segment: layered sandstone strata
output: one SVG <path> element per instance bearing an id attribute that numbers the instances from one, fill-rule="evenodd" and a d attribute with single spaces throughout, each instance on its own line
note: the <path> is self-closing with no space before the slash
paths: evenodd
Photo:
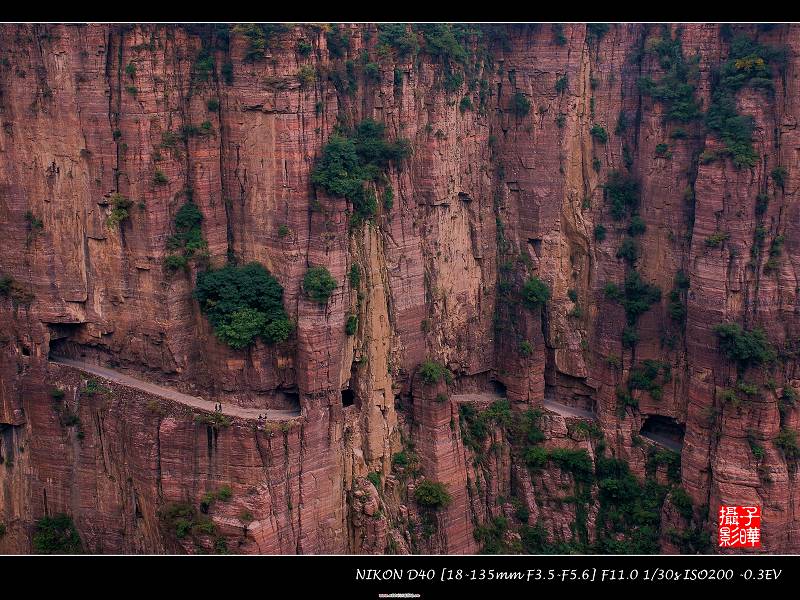
<path id="1" fill-rule="evenodd" d="M 764 514 L 763 547 L 770 552 L 800 551 L 796 470 L 774 441 L 781 428 L 800 429 L 797 409 L 778 410 L 780 391 L 797 384 L 796 361 L 790 353 L 770 372 L 755 370 L 747 376 L 762 386 L 757 398 L 738 407 L 721 403 L 719 393 L 736 379 L 735 367 L 718 351 L 713 326 L 726 320 L 764 329 L 775 347 L 792 347 L 798 337 L 796 157 L 800 34 L 796 26 L 676 26 L 612 25 L 601 36 L 580 24 L 497 27 L 498 36 L 464 43 L 470 54 L 463 82 L 452 88 L 440 58 L 426 51 L 404 57 L 380 49 L 376 25 L 343 25 L 350 46 L 337 57 L 328 26 L 295 25 L 270 35 L 263 55 L 249 60 L 253 42 L 244 32 L 203 26 L 5 25 L 0 30 L 0 272 L 15 284 L 0 300 L 0 436 L 4 461 L 0 468 L 0 552 L 30 552 L 33 523 L 46 514 L 68 513 L 89 552 L 211 551 L 220 537 L 230 551 L 274 553 L 371 552 L 477 552 L 474 528 L 511 509 L 503 501 L 515 495 L 555 539 L 574 537 L 575 508 L 565 503 L 573 477 L 552 464 L 531 474 L 500 430 L 491 431 L 492 459 L 476 466 L 474 451 L 463 444 L 458 399 L 468 394 L 506 394 L 516 414 L 552 401 L 595 408 L 608 451 L 645 477 L 648 449 L 633 442 L 649 416 L 672 418 L 685 431 L 680 479 L 701 521 L 713 523 L 717 504 L 761 504 Z M 738 170 L 725 158 L 705 163 L 700 156 L 721 142 L 697 123 L 686 138 L 674 137 L 662 103 L 641 92 L 639 79 L 666 74 L 651 50 L 653 40 L 679 33 L 684 57 L 696 56 L 695 97 L 705 111 L 734 33 L 786 50 L 785 66 L 773 69 L 774 92 L 747 86 L 735 95 L 738 112 L 754 116 L 755 167 Z M 278 278 L 295 331 L 287 343 L 234 350 L 217 340 L 191 295 L 201 260 L 174 274 L 163 267 L 175 215 L 189 194 L 201 210 L 209 263 L 260 261 Z M 337 122 L 353 125 L 367 117 L 386 123 L 389 139 L 409 139 L 413 155 L 387 171 L 395 202 L 366 224 L 351 229 L 348 202 L 312 187 L 309 173 Z M 84 375 L 46 361 L 51 351 L 68 352 L 228 404 L 262 408 L 298 403 L 303 416 L 286 426 L 237 420 L 213 427 L 182 406 L 108 383 L 109 392 L 87 398 Z M 640 185 L 643 232 L 636 267 L 643 280 L 661 287 L 663 298 L 638 319 L 639 340 L 633 350 L 622 345 L 624 309 L 604 294 L 606 283 L 621 283 L 631 267 L 616 255 L 627 224 L 612 221 L 603 191 L 611 171 L 627 169 Z M 220 486 L 230 486 L 233 498 L 207 509 L 216 533 L 176 539 L 162 517 L 165 505 L 196 503 Z M 659 400 L 637 390 L 638 409 L 619 410 L 617 390 L 645 358 L 669 363 L 672 375 Z M 414 487 L 426 478 L 446 484 L 453 502 L 435 514 L 426 536 L 408 533 L 429 516 L 414 501 Z M 547 283 L 552 295 L 541 312 L 506 306 L 506 291 L 534 274 Z M 302 277 L 310 265 L 325 265 L 340 285 L 324 307 L 302 294 Z M 597 449 L 562 417 L 551 415 L 544 420 L 545 447 Z M 785 241 L 774 269 L 748 265 L 757 227 Z M 678 270 L 689 276 L 686 325 L 678 328 L 667 312 L 668 295 Z M 429 387 L 416 372 L 427 357 L 449 367 L 454 381 Z M 676 550 L 665 530 L 688 526 L 667 501 L 662 512 L 663 550 Z M 393 464 L 394 455 L 413 446 L 421 464 L 416 477 Z M 127 220 L 109 226 L 115 193 L 133 200 Z M 60 388 L 81 426 L 66 425 L 50 394 Z M 762 192 L 771 198 L 762 216 L 753 211 Z M 350 313 L 360 320 L 354 337 L 344 331 Z M 347 282 L 353 264 L 362 274 L 357 290 Z M 781 186 L 769 175 L 778 165 L 787 169 Z M 705 241 L 719 231 L 729 235 L 717 248 Z M 590 133 L 595 124 L 609 132 L 605 144 Z M 598 508 L 589 503 L 587 522 L 591 531 Z M 753 437 L 764 450 L 760 460 L 751 451 Z M 363 51 L 379 77 L 365 73 Z M 514 108 L 521 96 L 529 111 Z"/>

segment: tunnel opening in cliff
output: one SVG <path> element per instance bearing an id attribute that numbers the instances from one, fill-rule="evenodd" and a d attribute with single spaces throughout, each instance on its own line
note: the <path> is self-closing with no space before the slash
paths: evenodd
<path id="1" fill-rule="evenodd" d="M 573 408 L 597 414 L 597 402 L 594 396 L 596 392 L 595 388 L 589 386 L 583 378 L 577 377 L 558 371 L 553 362 L 552 369 L 545 371 L 545 399 L 560 404 Z"/>
<path id="2" fill-rule="evenodd" d="M 491 380 L 492 390 L 494 394 L 504 398 L 507 396 L 507 388 L 505 384 L 499 381 L 495 380 Z"/>
<path id="3" fill-rule="evenodd" d="M 680 451 L 682 446 L 685 432 L 685 426 L 672 417 L 654 414 L 645 416 L 640 432 L 640 435 L 662 444 L 676 451 Z"/>
<path id="4" fill-rule="evenodd" d="M 346 407 L 353 406 L 355 402 L 355 394 L 353 390 L 349 388 L 341 390 L 341 396 L 342 406 Z"/>
<path id="5" fill-rule="evenodd" d="M 14 429 L 12 425 L 8 424 L 0 424 L 0 465 L 5 464 L 9 467 L 13 466 L 14 458 Z"/>
<path id="6" fill-rule="evenodd" d="M 299 413 L 301 409 L 300 396 L 299 391 L 295 387 L 291 388 L 280 388 L 276 390 L 273 398 L 268 408 L 291 410 Z"/>
<path id="7" fill-rule="evenodd" d="M 84 358 L 87 354 L 87 350 L 85 346 L 78 341 L 83 331 L 84 327 L 84 323 L 47 323 L 49 339 L 48 357 L 51 359 L 55 357 L 78 358 Z"/>

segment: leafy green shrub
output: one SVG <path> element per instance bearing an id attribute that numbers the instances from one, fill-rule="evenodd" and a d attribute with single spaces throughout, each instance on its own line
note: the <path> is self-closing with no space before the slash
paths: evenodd
<path id="1" fill-rule="evenodd" d="M 179 255 L 168 255 L 165 259 L 165 266 L 170 270 L 174 271 L 188 266 L 188 260 L 193 256 L 195 252 L 207 248 L 207 244 L 202 235 L 201 225 L 203 218 L 202 213 L 195 203 L 190 199 L 181 206 L 174 219 L 176 233 L 167 239 L 167 249 L 171 251 L 181 250 Z"/>
<path id="2" fill-rule="evenodd" d="M 455 72 L 446 67 L 444 73 L 443 87 L 448 94 L 455 92 L 461 88 L 463 84 L 463 75 L 459 72 Z"/>
<path id="3" fill-rule="evenodd" d="M 89 397 L 93 397 L 98 394 L 105 394 L 110 392 L 111 390 L 101 384 L 95 379 L 89 379 L 82 393 Z"/>
<path id="4" fill-rule="evenodd" d="M 113 227 L 128 219 L 129 215 L 128 209 L 132 206 L 133 202 L 121 194 L 115 192 L 111 197 L 112 210 L 106 221 L 109 227 Z"/>
<path id="5" fill-rule="evenodd" d="M 232 63 L 228 61 L 223 64 L 221 71 L 225 84 L 229 86 L 233 84 L 233 67 Z"/>
<path id="6" fill-rule="evenodd" d="M 638 389 L 648 391 L 653 399 L 660 400 L 662 395 L 662 383 L 669 382 L 671 375 L 671 366 L 667 363 L 650 359 L 646 359 L 638 366 L 631 370 L 628 385 L 630 389 Z M 661 382 L 658 381 L 660 376 Z"/>
<path id="7" fill-rule="evenodd" d="M 726 388 L 720 391 L 718 395 L 719 398 L 722 403 L 729 403 L 738 408 L 740 406 L 741 402 L 740 398 L 739 398 L 734 390 Z"/>
<path id="8" fill-rule="evenodd" d="M 730 238 L 730 234 L 727 232 L 718 231 L 713 234 L 705 239 L 705 245 L 710 248 L 715 248 L 721 246 L 722 243 Z"/>
<path id="9" fill-rule="evenodd" d="M 211 491 L 204 494 L 201 500 L 200 505 L 202 512 L 207 513 L 212 504 L 218 500 L 224 502 L 228 502 L 233 496 L 232 488 L 228 485 L 223 485 L 214 492 Z M 204 533 L 211 533 L 213 532 L 207 531 Z"/>
<path id="10" fill-rule="evenodd" d="M 515 518 L 522 523 L 527 523 L 529 519 L 530 515 L 530 511 L 523 501 L 517 497 L 511 499 L 511 502 L 514 513 Z"/>
<path id="11" fill-rule="evenodd" d="M 414 492 L 414 496 L 417 503 L 424 507 L 436 510 L 447 507 L 451 503 L 452 499 L 445 485 L 439 482 L 435 482 L 428 480 L 424 480 L 417 485 Z"/>
<path id="12" fill-rule="evenodd" d="M 361 122 L 355 131 L 342 130 L 331 135 L 311 174 L 311 180 L 313 184 L 322 188 L 329 194 L 350 200 L 353 204 L 355 216 L 358 220 L 364 220 L 373 216 L 377 209 L 374 192 L 368 193 L 364 184 L 379 181 L 391 162 L 396 162 L 410 156 L 410 145 L 404 140 L 392 143 L 385 140 L 385 125 L 369 119 Z"/>
<path id="13" fill-rule="evenodd" d="M 589 438 L 598 439 L 602 439 L 604 435 L 602 430 L 598 424 L 593 422 L 580 420 L 574 425 L 574 431 L 582 434 Z"/>
<path id="14" fill-rule="evenodd" d="M 194 65 L 194 73 L 197 80 L 205 82 L 208 81 L 210 76 L 214 72 L 215 65 L 213 57 L 205 47 L 199 52 L 198 57 Z"/>
<path id="15" fill-rule="evenodd" d="M 532 345 L 526 339 L 520 343 L 519 347 L 519 351 L 521 355 L 526 357 L 531 355 L 533 351 Z"/>
<path id="16" fill-rule="evenodd" d="M 788 385 L 785 385 L 779 398 L 778 406 L 781 416 L 784 417 L 789 410 L 795 406 L 798 396 L 796 391 Z"/>
<path id="17" fill-rule="evenodd" d="M 775 351 L 767 339 L 765 332 L 761 329 L 745 330 L 736 323 L 722 323 L 715 326 L 713 330 L 719 341 L 720 349 L 729 359 L 737 362 L 741 370 L 752 365 L 757 365 L 772 362 L 776 357 Z"/>
<path id="18" fill-rule="evenodd" d="M 57 514 L 51 517 L 44 517 L 35 522 L 35 529 L 32 540 L 34 554 L 80 554 L 84 552 L 81 541 L 71 517 L 65 514 Z"/>
<path id="19" fill-rule="evenodd" d="M 556 464 L 564 471 L 571 472 L 577 481 L 588 482 L 592 482 L 594 470 L 591 458 L 586 450 L 582 449 L 578 450 L 562 448 L 553 448 L 548 453 L 548 459 Z"/>
<path id="20" fill-rule="evenodd" d="M 533 276 L 526 281 L 522 289 L 522 298 L 526 307 L 532 310 L 540 308 L 546 304 L 550 297 L 551 292 L 547 285 L 537 276 Z"/>
<path id="21" fill-rule="evenodd" d="M 636 409 L 639 404 L 637 399 L 624 389 L 618 388 L 616 391 L 616 395 L 618 414 L 624 419 L 625 410 L 629 407 Z"/>
<path id="22" fill-rule="evenodd" d="M 243 510 L 245 511 L 240 512 L 238 517 L 240 521 L 246 525 L 250 523 L 255 520 L 255 518 L 251 511 L 247 510 Z"/>
<path id="23" fill-rule="evenodd" d="M 383 199 L 383 203 L 385 210 L 390 211 L 393 206 L 394 196 L 394 192 L 392 186 L 387 186 L 384 191 Z"/>
<path id="24" fill-rule="evenodd" d="M 214 329 L 215 335 L 223 342 L 238 350 L 249 345 L 260 336 L 268 343 L 284 342 L 294 328 L 283 306 L 283 289 L 278 282 L 263 265 L 253 262 L 243 266 L 228 265 L 220 269 L 213 269 L 198 274 L 194 295 Z"/>
<path id="25" fill-rule="evenodd" d="M 198 515 L 196 509 L 188 503 L 169 503 L 159 508 L 158 514 L 159 518 L 170 530 L 174 531 L 175 535 L 180 539 L 185 538 L 191 531 L 194 526 Z"/>
<path id="26" fill-rule="evenodd" d="M 444 23 L 420 23 L 413 26 L 414 31 L 421 33 L 423 42 L 422 50 L 431 55 L 438 58 L 447 65 L 454 63 L 466 63 L 469 55 L 459 40 L 459 25 Z"/>
<path id="27" fill-rule="evenodd" d="M 555 43 L 560 46 L 567 44 L 567 39 L 563 32 L 563 25 L 559 23 L 553 23 L 552 27 L 554 38 Z"/>
<path id="28" fill-rule="evenodd" d="M 600 40 L 608 31 L 610 27 L 608 23 L 587 23 L 586 28 L 587 34 L 590 38 L 594 38 Z"/>
<path id="29" fill-rule="evenodd" d="M 459 104 L 459 109 L 462 114 L 467 111 L 472 109 L 472 102 L 470 96 L 463 96 Z"/>
<path id="30" fill-rule="evenodd" d="M 393 454 L 392 458 L 392 462 L 393 466 L 403 467 L 401 468 L 407 467 L 413 463 L 413 456 L 407 451 L 403 450 L 403 451 Z"/>
<path id="31" fill-rule="evenodd" d="M 543 468 L 547 464 L 548 454 L 547 450 L 544 448 L 535 446 L 533 447 L 526 448 L 523 454 L 523 459 L 529 469 L 536 470 Z"/>
<path id="32" fill-rule="evenodd" d="M 380 82 L 381 78 L 380 68 L 378 64 L 373 62 L 368 62 L 364 67 L 364 74 L 367 80 L 374 82 Z"/>
<path id="33" fill-rule="evenodd" d="M 459 404 L 459 422 L 464 445 L 472 450 L 475 454 L 480 455 L 483 450 L 483 443 L 489 435 L 492 426 L 499 426 L 505 428 L 512 424 L 512 415 L 509 401 L 505 399 L 496 400 L 488 409 L 478 413 L 471 404 Z"/>
<path id="34" fill-rule="evenodd" d="M 217 491 L 217 498 L 222 501 L 225 502 L 229 501 L 232 497 L 232 489 L 227 485 L 222 485 Z"/>
<path id="35" fill-rule="evenodd" d="M 607 143 L 608 139 L 608 134 L 606 130 L 603 126 L 598 124 L 594 124 L 590 131 L 591 136 L 599 142 L 603 144 Z"/>
<path id="36" fill-rule="evenodd" d="M 361 275 L 359 265 L 353 262 L 349 271 L 348 277 L 351 288 L 356 289 L 360 286 Z"/>
<path id="37" fill-rule="evenodd" d="M 616 257 L 623 259 L 630 264 L 632 264 L 638 259 L 638 246 L 635 240 L 627 236 L 622 242 L 616 253 Z"/>
<path id="38" fill-rule="evenodd" d="M 288 236 L 291 232 L 290 228 L 285 224 L 281 224 L 278 228 L 278 235 L 280 238 L 284 238 Z"/>
<path id="39" fill-rule="evenodd" d="M 377 490 L 381 490 L 381 472 L 377 471 L 368 473 L 367 478 L 375 487 Z"/>
<path id="40" fill-rule="evenodd" d="M 631 219 L 628 229 L 628 234 L 632 236 L 638 236 L 643 234 L 646 230 L 646 225 L 643 219 L 638 215 L 634 215 Z"/>
<path id="41" fill-rule="evenodd" d="M 248 49 L 244 58 L 245 62 L 256 62 L 264 59 L 266 52 L 275 36 L 290 29 L 287 25 L 279 23 L 240 23 L 235 26 L 233 31 L 246 37 L 249 42 Z"/>
<path id="42" fill-rule="evenodd" d="M 669 145 L 665 143 L 660 143 L 656 145 L 655 152 L 656 157 L 663 158 L 672 158 L 672 153 L 669 148 Z"/>
<path id="43" fill-rule="evenodd" d="M 427 359 L 420 365 L 420 374 L 424 383 L 428 385 L 432 385 L 440 382 L 443 378 L 448 383 L 450 383 L 452 379 L 452 373 L 444 366 L 437 362 Z"/>
<path id="44" fill-rule="evenodd" d="M 786 168 L 782 166 L 776 166 L 771 172 L 771 176 L 776 185 L 782 188 L 784 187 L 786 178 L 788 172 Z"/>
<path id="45" fill-rule="evenodd" d="M 750 447 L 751 453 L 756 460 L 759 461 L 763 460 L 766 456 L 766 451 L 763 446 L 759 444 L 755 434 L 752 430 L 747 430 L 747 440 Z"/>
<path id="46" fill-rule="evenodd" d="M 618 171 L 614 171 L 610 175 L 604 187 L 604 192 L 606 199 L 611 201 L 611 211 L 613 219 L 618 221 L 622 219 L 628 211 L 637 209 L 639 202 L 639 185 L 632 177 L 624 175 Z"/>
<path id="47" fill-rule="evenodd" d="M 44 225 L 42 219 L 34 215 L 29 209 L 24 215 L 26 220 L 29 232 L 29 239 L 34 235 L 43 229 Z"/>
<path id="48" fill-rule="evenodd" d="M 646 474 L 653 475 L 660 466 L 665 466 L 667 470 L 667 474 L 670 480 L 677 482 L 681 482 L 681 455 L 677 452 L 666 449 L 651 446 L 648 454 L 646 466 Z"/>
<path id="49" fill-rule="evenodd" d="M 557 79 L 555 85 L 555 89 L 558 94 L 560 94 L 566 91 L 568 86 L 568 79 L 566 74 Z"/>
<path id="50" fill-rule="evenodd" d="M 782 427 L 779 433 L 775 439 L 775 444 L 782 452 L 787 461 L 797 461 L 800 457 L 800 447 L 798 444 L 796 431 L 787 427 Z"/>
<path id="51" fill-rule="evenodd" d="M 308 65 L 304 65 L 300 67 L 297 73 L 297 77 L 300 83 L 300 88 L 306 88 L 315 82 L 317 75 L 316 71 L 313 66 Z"/>
<path id="52" fill-rule="evenodd" d="M 221 427 L 227 427 L 231 426 L 232 422 L 231 418 L 218 412 L 212 413 L 202 413 L 194 415 L 194 422 L 201 424 L 217 429 Z"/>
<path id="53" fill-rule="evenodd" d="M 162 132 L 160 146 L 163 148 L 175 148 L 180 138 L 175 132 L 169 130 Z"/>
<path id="54" fill-rule="evenodd" d="M 754 167 L 758 160 L 758 154 L 752 145 L 752 135 L 754 127 L 754 118 L 749 115 L 740 115 L 737 110 L 736 92 L 745 86 L 760 88 L 772 92 L 772 87 L 770 62 L 781 62 L 781 52 L 759 44 L 743 35 L 739 35 L 731 42 L 728 60 L 720 67 L 718 80 L 712 91 L 711 103 L 706 116 L 706 125 L 724 144 L 725 148 L 721 153 L 730 157 L 735 168 Z"/>
<path id="55" fill-rule="evenodd" d="M 356 333 L 358 326 L 358 318 L 355 314 L 350 314 L 347 319 L 345 329 L 347 335 L 350 336 L 354 335 Z"/>
<path id="56" fill-rule="evenodd" d="M 476 526 L 473 531 L 473 537 L 481 546 L 480 554 L 507 554 L 511 552 L 507 539 L 507 533 L 509 529 L 508 519 L 505 516 L 499 515 L 488 520 L 486 523 Z"/>
<path id="57" fill-rule="evenodd" d="M 604 291 L 607 298 L 620 302 L 623 305 L 629 325 L 633 325 L 641 314 L 649 310 L 650 306 L 660 300 L 661 296 L 660 288 L 642 281 L 640 274 L 636 271 L 631 271 L 626 277 L 624 286 L 621 290 L 616 284 L 607 284 Z"/>
<path id="58" fill-rule="evenodd" d="M 297 41 L 296 50 L 300 55 L 305 57 L 309 55 L 313 49 L 313 47 L 311 43 L 304 39 L 301 39 Z"/>
<path id="59" fill-rule="evenodd" d="M 606 237 L 606 228 L 603 224 L 599 224 L 594 227 L 594 239 L 598 241 L 603 241 Z"/>
<path id="60" fill-rule="evenodd" d="M 215 98 L 214 98 L 207 100 L 207 109 L 212 112 L 218 112 L 220 105 L 219 100 Z"/>
<path id="61" fill-rule="evenodd" d="M 639 80 L 639 87 L 643 94 L 648 95 L 662 103 L 665 108 L 664 120 L 685 123 L 699 119 L 702 115 L 700 104 L 694 98 L 695 86 L 692 82 L 697 78 L 696 58 L 689 62 L 684 59 L 680 37 L 672 38 L 670 32 L 664 31 L 661 38 L 648 46 L 646 51 L 657 55 L 661 67 L 665 74 L 657 83 L 647 76 Z"/>
<path id="62" fill-rule="evenodd" d="M 379 44 L 392 48 L 396 51 L 401 58 L 410 55 L 416 54 L 419 50 L 420 46 L 417 34 L 409 29 L 408 23 L 383 23 L 378 25 L 378 36 Z"/>
<path id="63" fill-rule="evenodd" d="M 153 182 L 157 185 L 164 185 L 169 181 L 165 174 L 159 170 L 155 170 L 153 178 Z"/>
<path id="64" fill-rule="evenodd" d="M 187 269 L 189 264 L 189 260 L 187 256 L 180 254 L 176 254 L 174 255 L 168 255 L 164 257 L 164 265 L 166 269 L 172 272 L 175 272 L 182 269 Z"/>
<path id="65" fill-rule="evenodd" d="M 320 304 L 326 304 L 338 284 L 325 267 L 321 266 L 308 268 L 303 280 L 303 289 L 308 297 Z"/>
<path id="66" fill-rule="evenodd" d="M 521 118 L 526 116 L 530 112 L 531 104 L 529 99 L 522 92 L 516 92 L 512 97 L 512 110 L 517 117 Z"/>
<path id="67" fill-rule="evenodd" d="M 677 289 L 673 289 L 669 295 L 669 303 L 667 309 L 669 315 L 671 319 L 679 323 L 683 323 L 687 314 L 687 310 L 686 306 L 681 299 L 680 293 Z"/>

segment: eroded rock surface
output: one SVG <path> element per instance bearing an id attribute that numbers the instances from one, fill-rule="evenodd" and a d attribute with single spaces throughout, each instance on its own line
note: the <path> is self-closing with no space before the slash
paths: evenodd
<path id="1" fill-rule="evenodd" d="M 101 553 L 185 552 L 334 553 L 476 552 L 487 545 L 486 525 L 505 517 L 498 544 L 518 549 L 523 526 L 541 526 L 549 543 L 596 543 L 598 520 L 605 518 L 596 481 L 584 484 L 553 460 L 536 469 L 527 462 L 510 425 L 492 421 L 478 444 L 465 445 L 462 404 L 483 412 L 505 396 L 516 418 L 550 400 L 595 412 L 597 431 L 575 430 L 580 419 L 549 414 L 538 417 L 545 449 L 564 448 L 623 460 L 637 477 L 682 487 L 692 504 L 688 517 L 668 497 L 660 510 L 660 550 L 681 552 L 680 532 L 712 536 L 719 503 L 763 506 L 763 552 L 800 552 L 799 489 L 795 463 L 775 438 L 783 431 L 800 429 L 800 412 L 780 399 L 784 389 L 797 387 L 799 216 L 795 201 L 800 97 L 798 26 L 613 25 L 601 33 L 576 23 L 558 28 L 544 25 L 504 26 L 461 42 L 468 55 L 463 66 L 425 51 L 405 56 L 383 47 L 376 25 L 295 26 L 268 35 L 263 55 L 254 57 L 248 32 L 212 26 L 2 25 L 0 34 L 0 275 L 12 278 L 0 300 L 0 473 L 0 552 L 30 552 L 35 521 L 62 512 L 72 516 L 87 551 Z M 163 267 L 176 213 L 189 196 L 201 210 L 208 265 L 261 261 L 283 286 L 285 308 L 297 327 L 286 343 L 235 350 L 217 340 L 191 293 L 202 259 L 174 272 Z M 682 125 L 666 119 L 666 104 L 641 91 L 640 79 L 665 77 L 656 42 L 679 36 L 700 107 L 709 110 L 717 74 L 738 34 L 785 51 L 784 64 L 771 63 L 772 91 L 748 84 L 735 93 L 736 110 L 755 119 L 753 168 L 736 169 L 729 158 L 704 159 L 723 143 L 698 120 Z M 311 186 L 310 170 L 338 122 L 350 127 L 368 117 L 384 123 L 389 139 L 409 139 L 413 154 L 386 171 L 395 198 L 366 223 L 352 228 L 349 203 Z M 99 394 L 86 394 L 87 374 L 47 362 L 50 352 L 76 355 L 200 397 L 249 408 L 302 408 L 301 418 L 281 424 L 242 418 L 219 424 L 179 404 L 113 384 Z M 642 192 L 638 213 L 646 225 L 633 265 L 617 255 L 629 222 L 612 220 L 603 190 L 613 170 L 628 173 Z M 728 321 L 763 330 L 780 355 L 775 364 L 742 372 L 719 350 L 713 325 Z M 639 339 L 633 348 L 622 345 L 625 310 L 604 291 L 634 269 L 663 294 L 636 322 Z M 652 415 L 673 420 L 684 444 L 678 476 L 656 462 L 639 432 Z M 657 396 L 637 388 L 627 409 L 618 399 L 634 369 L 648 358 L 670 365 Z M 302 278 L 310 265 L 325 265 L 339 285 L 324 307 L 303 295 Z M 445 484 L 451 501 L 438 511 L 420 505 L 414 491 L 425 480 Z M 544 308 L 529 310 L 519 298 L 520 286 L 534 275 L 552 292 Z M 167 512 L 180 504 L 198 510 L 193 531 L 179 537 Z M 430 358 L 452 371 L 452 381 L 428 384 L 419 376 L 419 365 Z M 686 320 L 671 318 L 669 294 L 680 270 L 690 282 L 679 294 Z M 721 398 L 741 380 L 759 387 L 756 395 L 734 404 Z M 109 224 L 115 193 L 132 200 L 126 220 Z M 204 496 L 226 486 L 232 494 L 199 508 Z M 358 331 L 349 337 L 344 326 L 352 313 L 358 316 Z M 348 280 L 353 264 L 362 274 L 357 289 Z M 339 52 L 331 45 L 344 34 L 350 46 Z M 769 198 L 763 211 L 755 210 L 760 194 Z"/>

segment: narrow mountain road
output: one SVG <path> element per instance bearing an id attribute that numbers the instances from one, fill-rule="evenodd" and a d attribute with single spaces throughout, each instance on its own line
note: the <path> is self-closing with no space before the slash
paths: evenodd
<path id="1" fill-rule="evenodd" d="M 568 406 L 545 398 L 544 403 L 545 408 L 562 416 L 582 418 L 592 420 L 596 420 L 596 415 L 590 411 Z"/>
<path id="2" fill-rule="evenodd" d="M 655 433 L 647 432 L 649 433 L 640 433 L 640 436 L 660 446 L 678 453 L 681 453 L 682 449 L 682 444 L 679 443 L 672 438 Z"/>
<path id="3" fill-rule="evenodd" d="M 51 356 L 50 362 L 71 367 L 128 387 L 133 388 L 198 409 L 214 413 L 216 402 L 181 393 L 172 389 L 141 380 L 108 368 L 78 360 L 62 357 Z M 300 411 L 273 409 L 245 408 L 222 404 L 222 414 L 245 419 L 258 419 L 258 415 L 264 415 L 266 420 L 273 421 L 289 420 L 300 416 Z"/>

